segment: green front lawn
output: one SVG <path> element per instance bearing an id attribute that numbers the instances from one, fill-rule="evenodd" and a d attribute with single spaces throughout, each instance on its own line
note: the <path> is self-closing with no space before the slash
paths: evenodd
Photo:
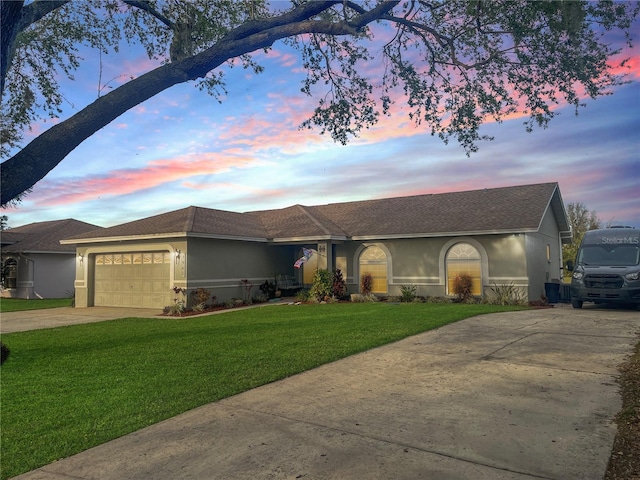
<path id="1" fill-rule="evenodd" d="M 0 298 L 0 312 L 9 312 L 31 310 L 45 309 L 72 306 L 73 298 L 49 299 L 29 299 L 7 298 Z"/>
<path id="2" fill-rule="evenodd" d="M 11 350 L 11 356 L 1 368 L 2 461 L 1 478 L 6 479 L 76 453 L 194 408 L 356 353 L 478 314 L 509 311 L 516 308 L 485 305 L 361 303 L 289 306 L 271 306 L 196 318 L 126 319 L 2 335 L 2 340 Z"/>

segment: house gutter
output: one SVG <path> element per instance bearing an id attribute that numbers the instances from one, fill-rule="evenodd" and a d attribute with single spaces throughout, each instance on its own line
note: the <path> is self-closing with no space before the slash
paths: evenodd
<path id="1" fill-rule="evenodd" d="M 186 238 L 190 237 L 197 238 L 208 238 L 226 240 L 234 240 L 260 242 L 267 243 L 268 239 L 264 237 L 251 237 L 228 235 L 206 234 L 207 233 L 175 232 L 177 233 L 154 234 L 134 235 L 75 239 L 68 239 L 60 240 L 60 243 L 65 245 L 70 244 L 76 245 L 101 243 L 120 242 L 130 242 L 144 240 L 148 240 L 178 238 Z"/>
<path id="2" fill-rule="evenodd" d="M 505 230 L 473 231 L 438 232 L 423 233 L 401 234 L 364 235 L 356 235 L 350 238 L 353 240 L 363 240 L 367 241 L 372 240 L 402 239 L 415 238 L 457 237 L 464 236 L 493 235 L 497 235 L 531 233 L 537 232 L 539 230 L 532 228 L 527 229 Z"/>

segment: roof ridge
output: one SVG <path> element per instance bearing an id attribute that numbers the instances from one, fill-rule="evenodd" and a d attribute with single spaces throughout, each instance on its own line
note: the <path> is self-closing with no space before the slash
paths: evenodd
<path id="1" fill-rule="evenodd" d="M 193 228 L 195 222 L 195 218 L 198 207 L 194 206 L 191 206 L 187 208 L 188 211 L 187 216 L 185 222 L 184 231 L 187 232 L 191 232 Z"/>
<path id="2" fill-rule="evenodd" d="M 308 208 L 302 205 L 298 204 L 296 205 L 311 221 L 327 235 L 330 235 L 330 231 L 315 217 L 306 209 Z"/>

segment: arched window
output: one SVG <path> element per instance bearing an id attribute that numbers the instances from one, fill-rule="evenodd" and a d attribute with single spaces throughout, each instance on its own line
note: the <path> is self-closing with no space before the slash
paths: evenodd
<path id="1" fill-rule="evenodd" d="M 472 280 L 472 295 L 482 295 L 481 257 L 479 251 L 473 246 L 468 243 L 457 243 L 451 247 L 447 253 L 446 258 L 447 286 L 447 294 L 452 295 L 453 291 L 454 280 L 457 275 L 466 274 L 470 276 Z"/>
<path id="2" fill-rule="evenodd" d="M 380 248 L 376 246 L 367 246 L 361 253 L 359 259 L 359 271 L 361 276 L 367 273 L 371 274 L 373 278 L 373 284 L 372 293 L 387 293 L 388 289 L 387 274 L 387 257 L 384 251 Z"/>

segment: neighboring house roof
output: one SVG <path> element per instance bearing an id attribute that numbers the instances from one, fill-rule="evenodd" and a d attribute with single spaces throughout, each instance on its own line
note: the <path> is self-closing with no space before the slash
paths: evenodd
<path id="1" fill-rule="evenodd" d="M 570 229 L 557 183 L 538 184 L 439 194 L 431 194 L 311 206 L 296 205 L 282 209 L 237 213 L 194 206 L 73 237 L 64 243 L 88 243 L 138 237 L 200 236 L 261 241 L 285 242 L 318 239 L 370 239 L 521 232 L 533 232 L 539 229 L 543 218 L 548 209 L 552 209 L 562 231 L 569 233 Z"/>
<path id="2" fill-rule="evenodd" d="M 38 222 L 2 231 L 0 238 L 3 253 L 41 253 L 45 252 L 60 253 L 75 253 L 75 247 L 71 245 L 64 245 L 60 243 L 61 239 L 77 236 L 87 232 L 101 229 L 101 227 L 73 219 L 66 219 L 64 220 Z"/>

